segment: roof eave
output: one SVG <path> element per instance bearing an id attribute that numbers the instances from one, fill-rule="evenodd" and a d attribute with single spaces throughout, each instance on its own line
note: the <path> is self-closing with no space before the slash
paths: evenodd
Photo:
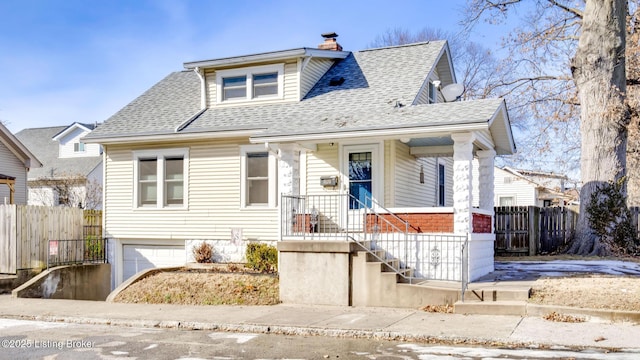
<path id="1" fill-rule="evenodd" d="M 52 137 L 52 140 L 57 141 L 65 136 L 74 128 L 79 128 L 85 131 L 89 132 L 93 131 L 82 124 L 75 122 L 64 129 L 57 134 Z"/>
<path id="2" fill-rule="evenodd" d="M 39 161 L 35 155 L 0 122 L 0 141 L 3 137 L 11 146 L 9 146 L 9 150 L 23 162 L 26 168 L 38 167 L 42 167 L 43 164 Z"/>
<path id="3" fill-rule="evenodd" d="M 505 100 L 503 98 L 499 106 L 491 117 L 488 123 L 489 128 L 496 126 L 502 127 L 506 135 L 506 139 L 500 138 L 496 139 L 494 136 L 494 141 L 496 144 L 496 150 L 503 149 L 503 150 L 497 152 L 498 155 L 511 155 L 515 153 L 517 149 L 516 148 L 508 113 Z M 495 121 L 500 118 L 504 121 L 496 122 Z M 497 146 L 499 142 L 500 146 Z"/>
<path id="4" fill-rule="evenodd" d="M 200 61 L 186 62 L 183 65 L 185 69 L 206 68 L 225 66 L 241 65 L 269 61 L 274 61 L 290 59 L 300 57 L 316 57 L 323 58 L 344 59 L 351 53 L 347 51 L 324 50 L 308 48 L 298 48 L 300 49 L 295 49 L 255 54 L 251 55 L 224 58 Z"/>
<path id="5" fill-rule="evenodd" d="M 169 142 L 178 140 L 182 141 L 187 140 L 210 139 L 218 139 L 242 137 L 249 137 L 261 130 L 252 129 L 248 130 L 243 130 L 212 131 L 202 132 L 180 133 L 174 133 L 147 135 L 124 135 L 86 138 L 82 141 L 86 143 L 93 143 L 105 145 L 142 143 L 151 142 Z"/>
<path id="6" fill-rule="evenodd" d="M 477 123 L 454 124 L 404 127 L 398 128 L 386 128 L 354 130 L 343 131 L 337 130 L 333 130 L 322 132 L 291 134 L 284 134 L 262 135 L 252 136 L 249 140 L 253 143 L 278 142 L 313 141 L 344 139 L 370 137 L 374 137 L 379 139 L 404 137 L 418 134 L 429 135 L 457 132 L 470 131 L 487 130 L 487 122 L 479 122 Z"/>

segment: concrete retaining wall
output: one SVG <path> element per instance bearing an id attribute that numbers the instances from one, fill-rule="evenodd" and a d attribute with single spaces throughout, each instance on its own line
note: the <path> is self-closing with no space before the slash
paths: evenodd
<path id="1" fill-rule="evenodd" d="M 279 255 L 279 279 L 280 300 L 285 303 L 328 305 L 338 305 L 347 306 L 351 305 L 351 254 L 355 244 L 344 241 L 282 241 L 277 244 Z"/>
<path id="2" fill-rule="evenodd" d="M 91 264 L 89 265 L 69 265 L 56 267 L 43 272 L 12 291 L 12 297 L 21 298 L 44 298 L 59 299 L 92 300 L 104 301 L 110 293 L 110 278 L 111 268 L 110 264 Z"/>

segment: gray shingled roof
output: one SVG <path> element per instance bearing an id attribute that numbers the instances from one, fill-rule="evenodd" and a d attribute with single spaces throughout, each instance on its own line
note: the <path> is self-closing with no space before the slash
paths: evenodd
<path id="1" fill-rule="evenodd" d="M 235 130 L 256 130 L 254 137 L 258 138 L 280 135 L 345 132 L 364 129 L 380 129 L 405 127 L 464 124 L 489 121 L 503 102 L 497 99 L 411 106 L 446 44 L 443 40 L 430 42 L 353 52 L 345 59 L 339 61 L 326 73 L 300 102 L 291 102 L 218 107 L 209 108 L 200 114 L 200 81 L 193 71 L 172 73 L 117 113 L 85 138 L 100 138 L 171 134 L 182 124 L 179 133 L 212 132 Z M 341 78 L 346 79 L 340 86 L 329 86 L 330 79 Z"/>
<path id="2" fill-rule="evenodd" d="M 85 137 L 87 139 L 108 137 L 152 135 L 173 133 L 178 126 L 200 111 L 200 83 L 197 75 L 192 71 L 173 72 L 144 93 L 108 119 L 108 120 Z"/>
<path id="3" fill-rule="evenodd" d="M 222 130 L 266 128 L 285 119 L 304 117 L 321 112 L 329 112 L 335 114 L 371 112 L 391 108 L 398 102 L 408 106 L 413 102 L 428 73 L 445 45 L 443 41 L 354 52 L 331 68 L 302 101 L 293 103 L 271 104 L 208 109 L 181 131 L 186 132 L 218 131 Z M 194 71 L 182 71 L 171 74 L 126 106 L 86 137 L 87 139 L 126 136 L 156 135 L 174 133 L 175 129 L 200 111 L 200 82 Z M 344 83 L 339 86 L 329 86 L 329 80 L 336 77 L 345 77 Z"/>
<path id="4" fill-rule="evenodd" d="M 42 162 L 43 166 L 38 168 L 31 168 L 28 173 L 28 179 L 32 180 L 44 178 L 56 178 L 74 175 L 78 175 L 87 176 L 102 160 L 102 156 L 63 158 L 58 158 L 59 150 L 59 143 L 51 139 L 69 126 L 57 126 L 52 127 L 25 129 L 14 135 Z"/>

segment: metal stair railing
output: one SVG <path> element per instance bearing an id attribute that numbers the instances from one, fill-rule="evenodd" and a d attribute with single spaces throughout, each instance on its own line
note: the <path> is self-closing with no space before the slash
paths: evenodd
<path id="1" fill-rule="evenodd" d="M 408 247 L 409 222 L 382 206 L 376 201 L 370 197 L 366 197 L 364 202 L 349 194 L 349 200 L 358 205 L 358 207 L 364 210 L 362 238 L 358 239 L 354 236 L 357 232 L 353 232 L 349 239 L 356 243 L 375 259 L 385 264 L 386 267 L 404 279 L 410 282 L 412 278 L 410 274 L 411 269 L 406 265 L 409 263 L 407 257 L 409 256 Z M 403 254 L 404 259 L 400 259 L 392 255 L 395 253 Z M 385 213 L 380 213 L 375 209 L 381 209 Z"/>
<path id="2" fill-rule="evenodd" d="M 387 270 L 400 275 L 401 279 L 410 283 L 418 279 L 461 281 L 463 289 L 468 282 L 468 257 L 469 249 L 467 236 L 452 234 L 425 234 L 418 231 L 409 233 L 411 226 L 407 220 L 385 208 L 369 197 L 360 200 L 349 194 L 332 194 L 330 195 L 283 195 L 281 201 L 281 219 L 282 239 L 325 240 L 345 240 L 354 242 L 374 259 L 385 264 Z"/>

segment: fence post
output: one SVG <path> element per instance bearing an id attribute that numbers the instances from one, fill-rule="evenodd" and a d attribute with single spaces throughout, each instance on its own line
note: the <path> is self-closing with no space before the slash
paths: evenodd
<path id="1" fill-rule="evenodd" d="M 528 233 L 529 252 L 529 256 L 536 256 L 538 249 L 539 230 L 540 218 L 540 212 L 538 207 L 534 206 L 529 206 L 528 209 L 529 216 Z"/>

